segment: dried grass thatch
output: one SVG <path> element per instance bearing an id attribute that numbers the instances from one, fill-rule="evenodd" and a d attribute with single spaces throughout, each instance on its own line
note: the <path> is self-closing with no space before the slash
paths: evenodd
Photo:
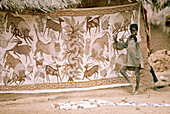
<path id="1" fill-rule="evenodd" d="M 57 9 L 61 9 L 68 8 L 68 6 L 69 6 L 80 3 L 82 1 L 80 0 L 1 0 L 0 5 L 0 9 L 2 10 L 15 11 L 22 12 L 22 10 L 34 10 L 46 13 L 52 11 L 56 10 Z"/>
<path id="2" fill-rule="evenodd" d="M 0 3 L 0 10 L 10 11 L 17 12 L 21 12 L 26 10 L 30 10 L 35 11 L 46 13 L 57 10 L 61 9 L 72 8 L 83 8 L 100 7 L 109 6 L 120 5 L 129 4 L 137 2 L 136 0 L 1 0 Z"/>

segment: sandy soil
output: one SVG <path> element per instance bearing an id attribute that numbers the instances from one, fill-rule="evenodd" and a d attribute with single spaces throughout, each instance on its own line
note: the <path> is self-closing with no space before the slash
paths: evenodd
<path id="1" fill-rule="evenodd" d="M 142 103 L 149 103 L 166 104 L 170 104 L 170 89 L 169 85 L 164 87 L 157 90 L 150 89 L 137 95 L 132 95 L 130 94 L 131 90 L 131 87 L 123 87 L 104 89 L 100 90 L 80 91 L 74 92 L 56 93 L 52 93 L 30 94 L 0 94 L 0 114 L 50 114 L 54 114 L 54 113 L 58 114 L 62 113 L 63 114 L 98 114 L 130 114 L 161 114 L 169 114 L 170 112 L 170 107 L 153 107 L 129 106 L 103 106 L 95 108 L 77 109 L 71 110 L 67 110 L 63 111 L 59 109 L 52 107 L 51 104 L 62 103 L 66 103 L 72 101 L 78 101 L 86 99 L 90 99 L 105 100 L 112 102 L 121 102 L 125 100 L 128 101 Z"/>

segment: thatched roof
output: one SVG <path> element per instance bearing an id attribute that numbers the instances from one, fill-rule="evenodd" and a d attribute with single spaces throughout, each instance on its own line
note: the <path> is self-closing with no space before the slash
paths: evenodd
<path id="1" fill-rule="evenodd" d="M 73 8 L 79 8 L 96 7 L 100 7 L 109 6 L 120 5 L 129 4 L 137 2 L 141 1 L 139 2 L 150 4 L 153 11 L 156 10 L 156 11 L 161 10 L 167 7 L 170 7 L 170 0 L 0 0 L 0 10 L 15 11 L 22 12 L 22 10 L 34 10 L 47 13 L 48 12 L 60 9 Z"/>
<path id="2" fill-rule="evenodd" d="M 6 11 L 15 12 L 21 13 L 26 10 L 36 11 L 45 13 L 49 13 L 49 12 L 62 9 L 73 8 L 86 8 L 91 7 L 89 8 L 96 7 L 103 7 L 108 6 L 121 5 L 134 3 L 137 1 L 135 0 L 0 0 L 0 10 Z"/>
<path id="3" fill-rule="evenodd" d="M 1 10 L 14 11 L 19 11 L 19 12 L 23 10 L 36 10 L 41 12 L 45 12 L 46 13 L 54 10 L 59 9 L 67 8 L 68 6 L 80 3 L 81 0 L 1 0 L 0 4 L 0 8 Z"/>

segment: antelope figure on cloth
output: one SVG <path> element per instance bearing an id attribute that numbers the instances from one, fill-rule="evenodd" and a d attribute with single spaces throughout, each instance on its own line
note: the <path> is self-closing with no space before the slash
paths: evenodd
<path id="1" fill-rule="evenodd" d="M 92 19 L 92 17 L 91 16 L 87 16 L 86 19 L 87 19 L 86 28 L 86 35 L 89 30 L 89 34 L 91 35 L 91 28 L 94 28 L 95 26 L 96 30 L 95 32 L 97 32 L 97 28 L 99 33 L 100 31 L 100 18 L 104 15 L 99 15 L 99 16 Z"/>
<path id="2" fill-rule="evenodd" d="M 4 62 L 6 58 L 6 61 L 4 67 L 8 66 L 9 64 L 9 70 L 11 68 L 16 69 L 14 68 L 18 65 L 16 64 L 22 64 L 21 60 L 17 58 L 15 58 L 8 52 L 6 52 L 4 56 Z"/>
<path id="3" fill-rule="evenodd" d="M 24 65 L 21 61 L 22 60 L 17 59 L 19 58 L 15 58 L 8 52 L 6 52 L 4 56 L 4 61 L 6 57 L 6 61 L 4 67 L 6 68 L 7 65 L 9 70 L 11 68 L 14 70 L 12 79 L 8 80 L 8 83 L 12 84 L 14 82 L 17 84 L 16 82 L 19 81 L 20 83 L 18 84 L 23 84 L 24 83 L 26 78 L 30 80 L 31 80 L 31 78 L 25 74 L 25 71 L 26 69 Z"/>
<path id="4" fill-rule="evenodd" d="M 22 21 L 18 23 L 18 26 L 15 26 L 13 23 L 11 29 L 11 33 L 13 34 L 11 38 L 10 38 L 11 40 L 14 35 L 17 39 L 21 38 L 24 39 L 27 44 L 28 44 L 27 39 L 31 45 L 31 41 L 33 41 L 33 37 L 31 36 L 30 35 L 30 30 L 31 32 L 29 25 L 24 21 Z"/>
<path id="5" fill-rule="evenodd" d="M 27 61 L 28 56 L 30 60 L 31 63 L 30 51 L 31 52 L 32 51 L 32 47 L 27 45 L 18 45 L 23 43 L 21 42 L 23 41 L 21 41 L 17 39 L 16 41 L 14 40 L 13 42 L 17 42 L 17 43 L 13 48 L 6 51 L 6 52 L 13 51 L 13 53 L 19 57 L 20 58 L 18 54 L 25 55 L 26 59 L 26 63 Z"/>
<path id="6" fill-rule="evenodd" d="M 8 13 L 10 12 L 6 13 L 3 20 L 4 20 L 3 25 L 5 22 L 6 21 L 7 21 L 6 32 L 9 32 L 9 28 L 13 23 L 15 26 L 19 26 L 17 25 L 22 21 L 26 21 L 24 19 L 18 16 L 14 16 L 10 13 Z"/>
<path id="7" fill-rule="evenodd" d="M 51 75 L 51 76 L 56 76 L 57 77 L 57 81 L 59 83 L 59 79 L 60 79 L 60 81 L 62 81 L 61 76 L 60 76 L 59 67 L 61 67 L 61 65 L 58 65 L 58 64 L 56 65 L 56 69 L 49 65 L 46 65 L 45 70 L 46 71 L 46 79 L 47 79 L 47 81 L 50 81 L 49 75 Z M 58 79 L 58 78 L 60 78 Z"/>
<path id="8" fill-rule="evenodd" d="M 33 39 L 30 35 L 29 37 L 30 29 L 30 28 L 27 22 L 22 18 L 18 16 L 14 16 L 10 13 L 6 13 L 5 15 L 3 25 L 7 19 L 6 31 L 9 32 L 9 28 L 11 25 L 11 29 L 12 37 L 10 38 L 11 40 L 14 35 L 17 39 L 18 35 L 19 37 L 24 39 L 27 44 L 28 44 L 27 40 L 31 43 L 32 40 L 33 42 Z"/>
<path id="9" fill-rule="evenodd" d="M 90 80 L 90 81 L 92 81 L 88 78 L 94 75 L 95 73 L 95 77 L 94 77 L 95 79 L 97 74 L 98 76 L 99 65 L 95 65 L 91 68 L 88 70 L 87 67 L 88 69 L 88 65 L 86 65 L 84 66 L 85 70 L 83 79 L 83 81 L 85 77 L 86 78 Z"/>
<path id="10" fill-rule="evenodd" d="M 16 82 L 14 83 L 18 85 L 21 84 L 22 85 L 25 81 L 25 79 L 31 80 L 31 78 L 26 75 L 20 76 L 18 76 L 14 71 L 13 74 L 12 79 L 10 79 L 9 78 L 8 83 L 13 84 L 11 83 Z"/>
<path id="11" fill-rule="evenodd" d="M 65 21 L 64 20 L 60 18 L 59 19 L 59 23 L 58 23 L 51 19 L 47 19 L 46 23 L 46 27 L 44 33 L 45 34 L 47 27 L 48 29 L 48 37 L 49 35 L 49 30 L 51 29 L 57 32 L 58 30 L 59 33 L 58 40 L 59 38 L 62 33 L 62 28 L 61 23 Z"/>

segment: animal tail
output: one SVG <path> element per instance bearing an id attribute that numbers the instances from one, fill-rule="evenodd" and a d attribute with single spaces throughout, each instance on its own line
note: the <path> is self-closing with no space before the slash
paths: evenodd
<path id="1" fill-rule="evenodd" d="M 39 42 L 40 40 L 40 38 L 39 38 L 37 29 L 34 23 L 34 29 L 36 33 L 37 39 Z"/>

